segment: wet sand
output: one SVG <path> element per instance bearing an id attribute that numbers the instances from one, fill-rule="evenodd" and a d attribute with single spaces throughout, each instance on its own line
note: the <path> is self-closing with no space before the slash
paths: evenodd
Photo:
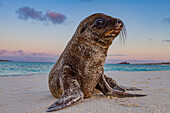
<path id="1" fill-rule="evenodd" d="M 170 71 L 158 71 L 156 72 L 106 72 L 106 76 L 107 75 L 113 78 L 120 84 L 126 86 L 133 86 L 144 89 L 141 91 L 132 91 L 129 93 L 134 93 L 147 94 L 147 97 L 124 98 L 107 97 L 101 94 L 94 94 L 92 98 L 85 99 L 79 103 L 61 110 L 57 111 L 57 113 L 142 113 L 146 112 L 157 113 L 166 113 L 170 112 Z M 5 113 L 45 113 L 46 108 L 58 99 L 52 97 L 48 88 L 48 75 L 35 75 L 33 76 L 11 77 L 0 77 L 0 112 Z"/>

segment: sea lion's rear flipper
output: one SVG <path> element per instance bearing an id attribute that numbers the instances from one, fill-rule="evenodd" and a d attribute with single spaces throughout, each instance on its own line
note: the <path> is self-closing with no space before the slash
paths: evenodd
<path id="1" fill-rule="evenodd" d="M 128 97 L 139 97 L 148 96 L 144 94 L 133 94 L 121 92 L 113 91 L 105 95 L 108 96 L 112 96 L 121 98 Z"/>
<path id="2" fill-rule="evenodd" d="M 128 87 L 120 85 L 118 85 L 116 81 L 109 77 L 105 75 L 104 76 L 105 78 L 110 87 L 114 89 L 115 90 L 119 91 L 124 92 L 127 90 L 128 91 L 138 91 L 143 89 L 139 89 L 135 87 Z"/>
<path id="3" fill-rule="evenodd" d="M 119 87 L 124 89 L 128 91 L 138 91 L 143 90 L 136 87 L 128 87 L 120 85 L 119 86 Z"/>
<path id="4" fill-rule="evenodd" d="M 105 77 L 107 84 L 108 82 L 109 86 L 115 90 L 123 92 L 127 91 L 126 90 L 124 87 L 120 87 L 117 83 L 116 81 L 109 77 L 105 75 L 103 76 Z"/>
<path id="5" fill-rule="evenodd" d="M 46 112 L 49 112 L 58 110 L 74 104 L 75 103 L 76 103 L 83 99 L 84 97 L 84 95 L 82 91 L 81 90 L 80 84 L 79 83 L 75 75 L 74 76 L 72 72 L 71 74 L 71 69 L 67 66 L 66 65 L 63 69 L 63 75 L 64 73 L 62 80 L 63 93 L 60 99 L 52 104 L 47 110 Z"/>
<path id="6" fill-rule="evenodd" d="M 110 86 L 106 80 L 105 76 L 103 74 L 99 82 L 96 87 L 97 89 L 101 91 L 104 95 L 110 96 L 121 97 L 119 98 L 126 97 L 140 97 L 145 96 L 147 95 L 139 94 L 131 94 L 117 91 L 111 87 Z"/>

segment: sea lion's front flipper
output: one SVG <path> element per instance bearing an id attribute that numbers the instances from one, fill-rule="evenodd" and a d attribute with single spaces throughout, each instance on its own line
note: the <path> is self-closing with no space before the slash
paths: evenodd
<path id="1" fill-rule="evenodd" d="M 110 87 L 114 89 L 115 90 L 122 91 L 120 92 L 125 92 L 126 90 L 129 91 L 138 91 L 143 89 L 139 89 L 135 87 L 128 87 L 120 85 L 118 85 L 116 81 L 109 77 L 105 75 L 104 76 L 105 78 Z"/>
<path id="2" fill-rule="evenodd" d="M 76 94 L 76 96 L 73 92 L 73 94 L 68 96 L 69 95 L 65 96 L 67 95 L 64 95 L 57 101 L 52 104 L 46 111 L 46 112 L 50 112 L 58 110 L 66 107 L 72 105 L 77 102 L 81 100 L 82 98 L 83 100 L 83 96 L 81 95 Z"/>
<path id="3" fill-rule="evenodd" d="M 46 112 L 49 112 L 58 110 L 68 106 L 72 105 L 77 102 L 83 99 L 84 96 L 82 91 L 80 89 L 79 84 L 76 84 L 78 83 L 74 80 L 75 81 L 69 82 L 73 84 L 72 85 L 71 87 L 69 86 L 68 85 L 68 89 L 64 90 L 64 92 L 60 99 L 52 104 L 47 110 Z"/>
<path id="4" fill-rule="evenodd" d="M 115 90 L 111 87 L 110 86 L 106 80 L 105 76 L 103 74 L 99 82 L 96 87 L 97 89 L 101 91 L 104 95 L 110 96 L 121 97 L 119 98 L 126 97 L 140 97 L 145 96 L 147 95 L 139 94 L 132 94 L 121 92 Z"/>
<path id="5" fill-rule="evenodd" d="M 46 112 L 49 112 L 58 110 L 74 104 L 75 103 L 76 103 L 83 99 L 84 97 L 84 95 L 82 91 L 81 90 L 80 84 L 77 79 L 76 76 L 75 74 L 74 76 L 74 72 L 73 74 L 69 66 L 65 66 L 64 68 L 63 66 L 63 77 L 61 78 L 62 80 L 63 93 L 60 99 L 52 104 L 47 110 Z"/>

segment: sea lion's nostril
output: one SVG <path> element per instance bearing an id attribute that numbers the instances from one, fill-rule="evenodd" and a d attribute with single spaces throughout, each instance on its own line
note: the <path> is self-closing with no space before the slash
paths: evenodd
<path id="1" fill-rule="evenodd" d="M 117 20 L 117 25 L 121 27 L 123 27 L 123 22 L 121 20 Z"/>
<path id="2" fill-rule="evenodd" d="M 121 24 L 121 21 L 119 20 L 116 21 L 118 22 L 116 23 Z"/>

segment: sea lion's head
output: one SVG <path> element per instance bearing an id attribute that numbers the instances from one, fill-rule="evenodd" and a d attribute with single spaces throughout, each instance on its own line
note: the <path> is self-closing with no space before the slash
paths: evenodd
<path id="1" fill-rule="evenodd" d="M 124 42 L 125 34 L 125 29 L 124 24 L 120 19 L 114 18 L 110 16 L 100 13 L 96 13 L 86 18 L 80 23 L 78 29 L 77 27 L 77 32 L 79 37 L 84 38 L 88 40 L 92 40 L 98 44 L 99 44 L 104 47 L 109 47 L 112 43 L 112 42 L 115 38 L 116 37 L 120 34 L 122 34 L 122 38 Z"/>

